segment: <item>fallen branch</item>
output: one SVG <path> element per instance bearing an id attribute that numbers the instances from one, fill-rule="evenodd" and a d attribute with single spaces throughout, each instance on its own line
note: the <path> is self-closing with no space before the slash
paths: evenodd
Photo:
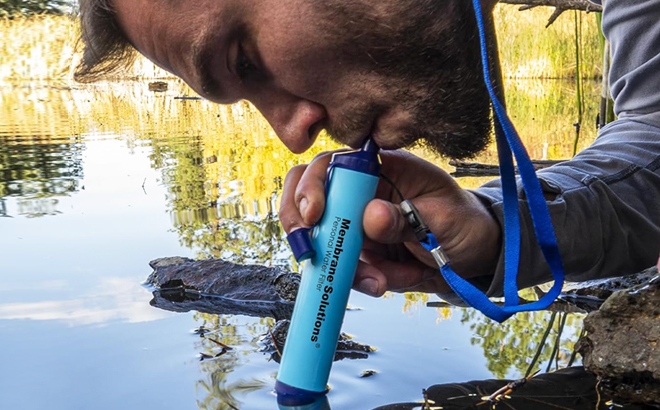
<path id="1" fill-rule="evenodd" d="M 535 7 L 542 6 L 554 7 L 555 9 L 548 21 L 546 28 L 552 24 L 565 10 L 577 10 L 589 12 L 602 12 L 602 6 L 594 4 L 586 0 L 500 0 L 501 3 L 519 5 L 521 4 L 520 11 L 528 10 Z"/>
<path id="2" fill-rule="evenodd" d="M 499 176 L 499 165 L 485 164 L 474 162 L 468 162 L 456 160 L 450 160 L 448 164 L 456 167 L 456 171 L 450 174 L 455 177 L 474 176 Z M 531 160 L 535 170 L 549 167 L 565 161 L 567 160 Z M 516 172 L 517 174 L 517 167 Z"/>

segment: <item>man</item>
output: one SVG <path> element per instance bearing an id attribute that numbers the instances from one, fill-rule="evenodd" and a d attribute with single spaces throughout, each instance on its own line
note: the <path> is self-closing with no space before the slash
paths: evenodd
<path id="1" fill-rule="evenodd" d="M 454 270 L 494 296 L 502 294 L 502 204 L 499 180 L 472 191 L 461 190 L 440 168 L 397 149 L 420 141 L 450 158 L 469 158 L 485 147 L 489 140 L 489 104 L 482 77 L 474 13 L 470 0 L 385 0 L 377 2 L 342 0 L 313 1 L 307 0 L 81 0 L 82 34 L 86 47 L 77 78 L 94 79 L 131 60 L 133 48 L 185 81 L 204 98 L 224 104 L 246 98 L 259 109 L 288 148 L 297 154 L 309 148 L 323 127 L 337 140 L 355 148 L 370 134 L 382 148 L 383 173 L 389 176 L 407 199 L 412 200 L 450 258 Z M 610 78 L 618 120 L 604 128 L 596 142 L 573 160 L 539 172 L 569 281 L 634 273 L 655 263 L 660 245 L 660 29 L 656 23 L 660 15 L 660 3 L 653 0 L 638 1 L 608 0 L 604 6 L 603 27 L 612 44 L 613 62 Z M 411 290 L 442 293 L 448 291 L 431 256 L 416 241 L 397 204 L 401 200 L 383 183 L 364 213 L 366 239 L 354 285 L 358 290 L 377 297 L 387 290 Z M 327 154 L 288 172 L 282 196 L 280 218 L 286 232 L 315 224 L 324 210 L 323 186 L 329 159 Z M 519 286 L 531 286 L 552 278 L 535 240 L 522 189 L 520 199 L 522 239 Z M 495 0 L 481 0 L 485 13 L 489 16 Z"/>

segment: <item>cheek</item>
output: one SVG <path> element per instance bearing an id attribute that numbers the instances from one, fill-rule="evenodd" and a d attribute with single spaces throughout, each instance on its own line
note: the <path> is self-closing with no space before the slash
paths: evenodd
<path id="1" fill-rule="evenodd" d="M 268 67 L 272 73 L 275 81 L 283 88 L 295 94 L 306 98 L 315 99 L 322 95 L 326 95 L 342 87 L 342 79 L 346 74 L 342 66 L 330 61 L 324 56 L 309 49 L 303 53 L 297 49 L 284 51 L 281 57 L 276 59 Z"/>
<path id="2" fill-rule="evenodd" d="M 302 96 L 310 96 L 327 93 L 342 82 L 343 78 L 349 70 L 348 66 L 339 54 L 337 47 L 333 47 L 323 35 L 313 26 L 304 25 L 297 22 L 293 22 L 281 26 L 272 25 L 268 28 L 260 30 L 257 39 L 257 43 L 264 66 L 271 73 L 275 83 L 295 94 Z"/>
<path id="3" fill-rule="evenodd" d="M 257 40 L 263 64 L 270 73 L 275 86 L 297 96 L 319 103 L 331 110 L 335 107 L 343 107 L 355 104 L 365 104 L 369 102 L 377 102 L 388 106 L 391 102 L 383 82 L 384 78 L 374 73 L 373 67 L 358 59 L 352 57 L 330 40 L 317 32 L 309 32 L 305 29 L 280 31 L 272 29 L 267 32 L 262 29 Z"/>

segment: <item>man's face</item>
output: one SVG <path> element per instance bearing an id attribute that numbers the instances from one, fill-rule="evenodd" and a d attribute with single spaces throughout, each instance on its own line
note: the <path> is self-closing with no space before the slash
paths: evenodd
<path id="1" fill-rule="evenodd" d="M 291 151 L 299 153 L 309 149 L 320 130 L 326 128 L 332 138 L 355 148 L 370 134 L 382 148 L 397 148 L 422 140 L 442 154 L 457 158 L 471 157 L 488 143 L 489 107 L 477 52 L 473 17 L 467 0 L 382 0 L 377 2 L 347 0 L 113 0 L 118 22 L 135 48 L 158 65 L 180 77 L 205 98 L 222 104 L 243 99 L 250 101 L 264 115 L 280 138 Z"/>

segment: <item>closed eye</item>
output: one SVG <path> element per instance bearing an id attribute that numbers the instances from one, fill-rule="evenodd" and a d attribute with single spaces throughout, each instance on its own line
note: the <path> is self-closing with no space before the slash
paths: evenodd
<path id="1" fill-rule="evenodd" d="M 239 78 L 243 82 L 253 79 L 259 75 L 259 70 L 257 66 L 252 62 L 245 52 L 243 45 L 239 42 L 238 46 L 235 71 Z"/>

